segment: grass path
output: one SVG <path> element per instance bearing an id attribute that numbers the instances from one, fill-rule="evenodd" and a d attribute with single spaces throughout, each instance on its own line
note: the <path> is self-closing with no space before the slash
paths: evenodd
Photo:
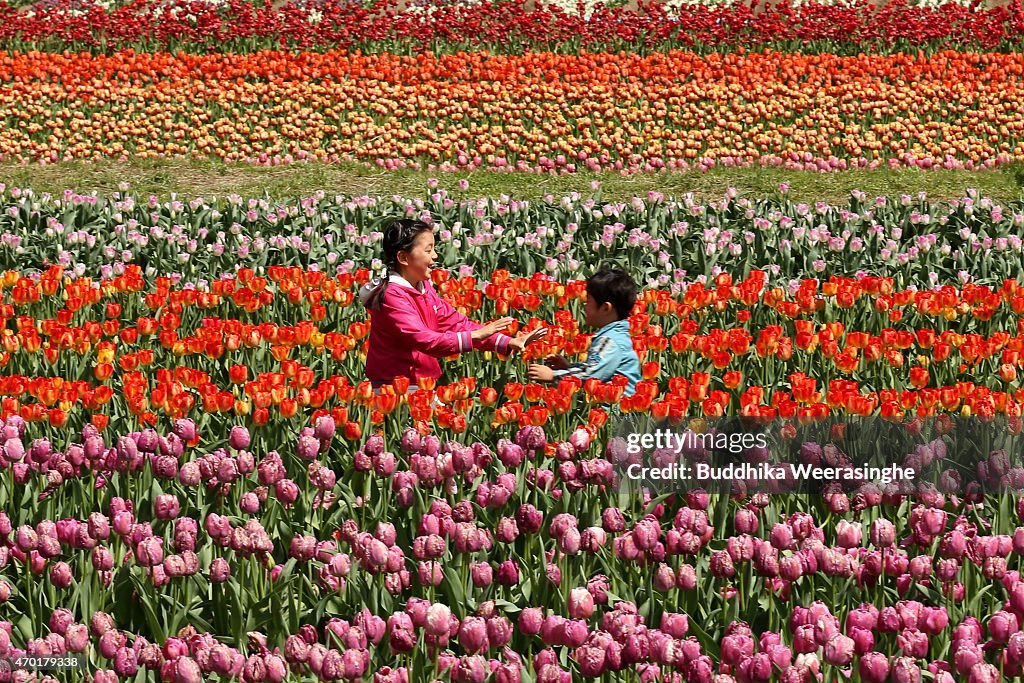
<path id="1" fill-rule="evenodd" d="M 261 167 L 212 161 L 138 159 L 127 161 L 74 162 L 46 165 L 0 162 L 0 183 L 55 194 L 71 189 L 80 193 L 117 191 L 121 182 L 128 182 L 133 192 L 167 199 L 172 192 L 182 197 L 221 197 L 234 193 L 244 196 L 261 196 L 265 193 L 278 200 L 308 195 L 318 190 L 345 195 L 392 195 L 417 196 L 426 193 L 428 177 L 438 178 L 440 187 L 455 191 L 461 178 L 469 180 L 468 196 L 494 196 L 505 194 L 524 199 L 538 199 L 549 193 L 559 196 L 571 192 L 590 193 L 592 181 L 599 181 L 604 199 L 623 199 L 653 191 L 678 196 L 688 192 L 705 199 L 721 197 L 730 186 L 752 197 L 776 192 L 780 183 L 790 184 L 790 196 L 797 201 L 828 201 L 845 203 L 853 190 L 861 190 L 872 196 L 926 193 L 934 200 L 950 200 L 963 196 L 969 187 L 1004 204 L 1024 197 L 1024 167 L 1012 166 L 981 172 L 906 169 L 820 173 L 774 169 L 717 169 L 707 172 L 644 174 L 625 176 L 609 173 L 595 174 L 581 173 L 563 176 L 489 172 L 444 173 L 420 171 L 384 171 L 357 164 L 298 164 L 276 167 Z"/>

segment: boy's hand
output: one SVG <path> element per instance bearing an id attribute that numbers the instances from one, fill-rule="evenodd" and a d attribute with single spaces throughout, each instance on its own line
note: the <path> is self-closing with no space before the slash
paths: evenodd
<path id="1" fill-rule="evenodd" d="M 539 328 L 532 331 L 519 334 L 509 342 L 509 348 L 521 352 L 527 345 L 544 337 L 548 331 L 546 328 Z"/>
<path id="2" fill-rule="evenodd" d="M 510 326 L 516 320 L 512 317 L 505 317 L 486 324 L 470 333 L 474 341 L 480 341 L 486 339 L 495 334 L 502 331 Z"/>
<path id="3" fill-rule="evenodd" d="M 528 369 L 527 375 L 530 380 L 537 382 L 552 382 L 554 379 L 554 370 L 546 365 L 535 364 L 531 364 Z"/>
<path id="4" fill-rule="evenodd" d="M 570 363 L 564 356 L 558 355 L 550 355 L 544 360 L 547 366 L 555 370 L 565 370 L 570 367 Z"/>

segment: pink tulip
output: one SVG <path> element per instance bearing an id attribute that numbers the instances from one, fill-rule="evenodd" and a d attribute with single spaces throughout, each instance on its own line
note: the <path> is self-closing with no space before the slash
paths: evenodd
<path id="1" fill-rule="evenodd" d="M 434 636 L 440 636 L 449 633 L 453 616 L 448 606 L 441 603 L 435 603 L 430 606 L 427 612 L 425 625 L 427 633 Z"/>
<path id="2" fill-rule="evenodd" d="M 717 551 L 711 555 L 710 564 L 710 571 L 712 576 L 729 578 L 733 576 L 735 572 L 732 559 L 726 551 Z"/>
<path id="3" fill-rule="evenodd" d="M 180 503 L 176 495 L 170 494 L 161 494 L 156 497 L 154 505 L 154 512 L 157 519 L 164 520 L 169 520 L 177 517 L 180 511 Z"/>
<path id="4" fill-rule="evenodd" d="M 602 513 L 602 528 L 608 533 L 617 533 L 625 530 L 625 521 L 623 513 L 617 508 L 605 508 Z"/>
<path id="5" fill-rule="evenodd" d="M 480 617 L 468 616 L 461 623 L 458 636 L 459 642 L 467 652 L 473 654 L 485 651 L 489 648 L 486 621 Z"/>
<path id="6" fill-rule="evenodd" d="M 785 550 L 790 548 L 793 542 L 793 534 L 792 529 L 788 524 L 776 523 L 773 527 L 770 533 L 770 541 L 772 546 L 779 550 Z"/>
<path id="7" fill-rule="evenodd" d="M 753 535 L 757 533 L 759 526 L 758 518 L 756 511 L 746 508 L 741 508 L 734 514 L 734 527 L 737 534 L 749 535 Z"/>
<path id="8" fill-rule="evenodd" d="M 688 630 L 688 618 L 686 614 L 681 614 L 666 612 L 662 614 L 660 625 L 660 629 L 674 638 L 683 638 Z"/>
<path id="9" fill-rule="evenodd" d="M 858 664 L 858 670 L 864 683 L 884 683 L 889 675 L 889 664 L 888 659 L 884 654 L 876 652 L 868 652 L 860 660 Z"/>
<path id="10" fill-rule="evenodd" d="M 570 591 L 568 606 L 569 616 L 574 619 L 588 619 L 594 614 L 595 605 L 593 597 L 587 588 L 577 587 Z"/>
<path id="11" fill-rule="evenodd" d="M 686 591 L 695 590 L 697 583 L 696 570 L 691 564 L 681 564 L 677 572 L 677 584 L 680 589 Z"/>
<path id="12" fill-rule="evenodd" d="M 972 667 L 969 673 L 968 679 L 968 683 L 997 683 L 1002 680 L 999 670 L 995 666 L 983 662 L 979 662 Z"/>
<path id="13" fill-rule="evenodd" d="M 70 565 L 66 562 L 61 561 L 54 564 L 50 572 L 50 580 L 56 588 L 61 589 L 66 588 L 71 585 L 74 579 Z"/>
<path id="14" fill-rule="evenodd" d="M 837 542 L 840 547 L 849 548 L 860 547 L 862 540 L 862 526 L 858 523 L 852 523 L 842 518 L 837 524 L 836 528 Z"/>
<path id="15" fill-rule="evenodd" d="M 520 612 L 518 619 L 518 629 L 524 634 L 528 636 L 538 635 L 541 631 L 542 626 L 544 622 L 544 610 L 540 607 L 529 607 Z"/>
<path id="16" fill-rule="evenodd" d="M 202 679 L 202 672 L 195 660 L 188 656 L 184 656 L 174 660 L 174 683 L 201 683 Z"/>
<path id="17" fill-rule="evenodd" d="M 921 671 L 919 667 L 911 657 L 897 657 L 892 663 L 891 676 L 892 683 L 921 683 Z"/>

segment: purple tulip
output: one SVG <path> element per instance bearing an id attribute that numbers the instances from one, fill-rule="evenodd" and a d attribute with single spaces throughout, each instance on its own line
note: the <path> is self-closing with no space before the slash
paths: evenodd
<path id="1" fill-rule="evenodd" d="M 892 683 L 921 683 L 921 669 L 911 657 L 897 657 L 892 663 L 891 676 Z"/>
<path id="2" fill-rule="evenodd" d="M 513 586 L 519 584 L 519 570 L 518 565 L 515 560 L 508 559 L 503 562 L 499 565 L 497 576 L 497 582 L 504 586 Z"/>
<path id="3" fill-rule="evenodd" d="M 858 664 L 858 669 L 861 677 L 865 683 L 884 683 L 889 675 L 889 664 L 888 659 L 884 654 L 876 652 L 867 652 L 861 659 Z"/>
<path id="4" fill-rule="evenodd" d="M 479 653 L 488 649 L 489 645 L 487 631 L 486 621 L 480 617 L 468 616 L 461 623 L 458 635 L 459 642 L 466 651 L 471 654 Z"/>
<path id="5" fill-rule="evenodd" d="M 999 670 L 993 665 L 983 662 L 979 662 L 972 667 L 969 673 L 968 679 L 968 683 L 997 683 L 1002 680 Z"/>
<path id="6" fill-rule="evenodd" d="M 544 623 L 544 610 L 540 607 L 529 607 L 520 612 L 518 620 L 518 629 L 524 634 L 528 636 L 534 636 L 539 634 Z"/>
<path id="7" fill-rule="evenodd" d="M 251 439 L 248 429 L 242 426 L 233 426 L 229 434 L 229 446 L 236 451 L 240 451 L 249 447 Z"/>
<path id="8" fill-rule="evenodd" d="M 297 446 L 297 454 L 300 459 L 310 461 L 316 460 L 318 454 L 320 449 L 320 441 L 311 435 L 306 435 L 299 438 Z"/>

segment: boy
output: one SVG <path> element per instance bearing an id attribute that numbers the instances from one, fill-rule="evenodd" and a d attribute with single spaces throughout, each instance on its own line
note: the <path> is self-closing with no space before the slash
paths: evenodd
<path id="1" fill-rule="evenodd" d="M 635 394 L 636 385 L 641 379 L 639 359 L 631 342 L 628 319 L 637 298 L 637 288 L 631 277 L 624 271 L 603 269 L 588 279 L 585 312 L 586 323 L 597 330 L 592 339 L 586 362 L 571 364 L 562 356 L 551 356 L 546 359 L 546 365 L 532 364 L 528 370 L 528 379 L 538 382 L 552 382 L 566 376 L 576 376 L 583 380 L 595 378 L 603 382 L 610 381 L 614 375 L 623 375 L 629 380 L 624 395 Z"/>

